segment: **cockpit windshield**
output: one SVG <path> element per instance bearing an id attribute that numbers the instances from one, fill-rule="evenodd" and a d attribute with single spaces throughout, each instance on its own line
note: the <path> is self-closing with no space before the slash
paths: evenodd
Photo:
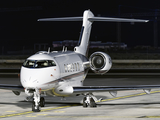
<path id="1" fill-rule="evenodd" d="M 23 64 L 24 67 L 31 68 L 40 68 L 49 67 L 56 66 L 55 62 L 52 60 L 26 60 Z"/>

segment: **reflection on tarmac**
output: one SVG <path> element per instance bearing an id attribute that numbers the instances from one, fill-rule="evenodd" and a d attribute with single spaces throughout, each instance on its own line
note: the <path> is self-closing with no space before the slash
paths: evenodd
<path id="1" fill-rule="evenodd" d="M 103 97 L 103 102 L 99 102 L 97 108 L 83 108 L 80 103 L 84 96 L 73 97 L 69 97 L 65 100 L 58 97 L 45 97 L 46 101 L 46 107 L 42 108 L 42 112 L 38 113 L 31 112 L 31 102 L 24 101 L 26 95 L 23 93 L 19 96 L 15 96 L 11 91 L 7 90 L 0 90 L 1 97 L 0 102 L 0 118 L 4 118 L 8 120 L 21 119 L 25 120 L 30 119 L 57 119 L 62 120 L 71 119 L 78 120 L 85 119 L 89 120 L 110 119 L 116 119 L 120 120 L 127 119 L 131 119 L 146 118 L 151 119 L 156 118 L 160 118 L 159 112 L 160 106 L 160 101 L 159 99 L 160 89 L 152 90 L 151 95 L 146 95 L 143 90 L 131 91 L 119 91 L 118 96 L 114 99 L 108 92 L 98 93 L 94 94 L 99 98 Z M 146 85 L 150 84 L 152 85 L 156 84 L 160 84 L 159 78 L 153 77 L 155 78 L 148 77 L 150 78 L 143 77 L 139 78 L 135 78 L 124 76 L 124 78 L 94 78 L 88 77 L 85 81 L 84 85 L 96 85 L 101 86 L 108 85 L 106 86 L 131 85 Z M 7 77 L 3 78 L 0 78 L 0 84 L 19 84 L 19 78 L 14 78 Z"/>

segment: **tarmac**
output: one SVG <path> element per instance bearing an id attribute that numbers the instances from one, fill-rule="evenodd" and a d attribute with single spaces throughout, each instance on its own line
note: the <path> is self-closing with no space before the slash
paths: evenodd
<path id="1" fill-rule="evenodd" d="M 22 92 L 20 96 L 13 95 L 12 91 L 6 90 L 0 90 L 1 97 L 0 102 L 0 118 L 7 120 L 28 120 L 36 119 L 40 120 L 49 119 L 64 120 L 68 119 L 73 120 L 107 120 L 105 119 L 112 120 L 133 120 L 138 119 L 142 120 L 151 119 L 151 120 L 155 119 L 160 118 L 160 113 L 159 115 L 160 107 L 160 101 L 159 97 L 160 93 L 160 89 L 153 89 L 149 95 L 143 92 L 143 90 L 125 91 L 119 91 L 117 97 L 112 97 L 108 92 L 94 93 L 97 98 L 103 98 L 102 102 L 98 102 L 96 108 L 83 108 L 81 103 L 82 103 L 83 96 L 62 98 L 60 97 L 51 97 L 45 96 L 46 103 L 45 107 L 41 108 L 41 112 L 31 112 L 31 101 L 26 101 L 26 95 Z M 96 86 L 103 85 L 113 86 L 126 85 L 139 85 L 152 84 L 150 85 L 156 84 L 160 84 L 159 77 L 145 77 L 135 78 L 131 76 L 129 77 L 125 76 L 121 78 L 114 77 L 106 78 L 87 78 L 84 83 L 86 86 L 91 85 L 98 85 Z M 0 77 L 0 84 L 19 84 L 18 79 L 10 77 L 6 78 Z"/>

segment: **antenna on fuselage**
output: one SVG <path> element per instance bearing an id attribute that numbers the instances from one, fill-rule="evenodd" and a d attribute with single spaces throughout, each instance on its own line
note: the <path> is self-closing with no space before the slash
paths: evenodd
<path id="1" fill-rule="evenodd" d="M 50 46 L 48 49 L 48 55 L 50 52 Z"/>
<path id="2" fill-rule="evenodd" d="M 63 46 L 62 52 L 64 52 L 65 46 Z"/>
<path id="3" fill-rule="evenodd" d="M 62 52 L 66 52 L 67 51 L 67 47 L 63 46 Z"/>
<path id="4" fill-rule="evenodd" d="M 67 52 L 67 47 L 65 47 L 65 52 Z"/>

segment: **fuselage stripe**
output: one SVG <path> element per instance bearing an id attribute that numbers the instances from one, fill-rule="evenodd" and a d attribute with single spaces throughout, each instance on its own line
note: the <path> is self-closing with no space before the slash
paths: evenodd
<path id="1" fill-rule="evenodd" d="M 84 71 L 77 73 L 63 77 L 56 80 L 50 81 L 52 82 L 44 83 L 47 84 L 52 84 L 62 80 L 68 80 L 72 78 L 74 78 L 80 76 L 84 74 Z"/>

